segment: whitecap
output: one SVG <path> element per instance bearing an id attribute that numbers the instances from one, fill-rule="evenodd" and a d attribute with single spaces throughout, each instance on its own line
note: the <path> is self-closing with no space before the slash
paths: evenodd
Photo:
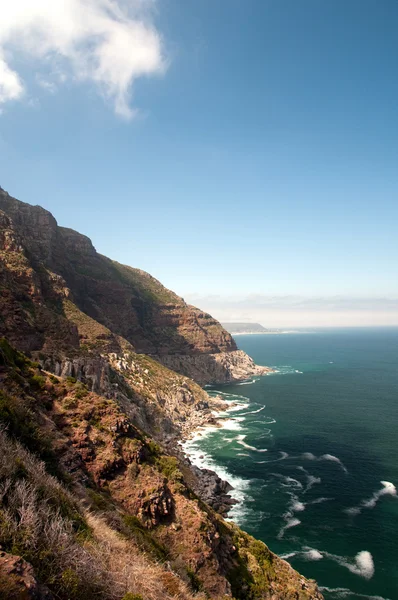
<path id="1" fill-rule="evenodd" d="M 320 477 L 316 477 L 310 474 L 305 468 L 301 466 L 297 466 L 296 468 L 301 471 L 305 473 L 307 481 L 307 484 L 304 493 L 308 492 L 315 484 L 320 484 L 322 480 L 321 479 Z"/>
<path id="2" fill-rule="evenodd" d="M 307 503 L 313 505 L 314 505 L 323 503 L 329 501 L 333 500 L 335 498 L 321 497 L 319 498 L 317 498 Z"/>
<path id="3" fill-rule="evenodd" d="M 320 551 L 311 548 L 303 552 L 303 558 L 310 561 L 317 561 L 323 559 L 323 555 Z"/>
<path id="4" fill-rule="evenodd" d="M 311 475 L 307 475 L 307 485 L 304 491 L 304 493 L 308 492 L 315 484 L 320 484 L 322 480 L 321 479 L 320 477 L 316 477 Z"/>
<path id="5" fill-rule="evenodd" d="M 279 555 L 281 559 L 287 560 L 288 559 L 293 557 L 297 555 L 297 552 L 292 552 L 288 553 Z"/>
<path id="6" fill-rule="evenodd" d="M 301 502 L 298 498 L 295 497 L 291 505 L 291 510 L 294 512 L 301 512 L 305 510 L 306 506 L 305 504 Z"/>
<path id="7" fill-rule="evenodd" d="M 271 475 L 276 477 L 282 480 L 282 481 L 281 485 L 285 487 L 292 487 L 296 488 L 301 489 L 303 488 L 303 484 L 299 481 L 289 476 L 284 475 L 279 473 L 271 473 Z"/>
<path id="8" fill-rule="evenodd" d="M 242 429 L 240 422 L 244 420 L 243 417 L 241 420 L 238 416 L 237 418 L 226 419 L 221 421 L 220 420 L 221 427 L 217 429 L 221 429 L 234 431 L 238 431 Z"/>
<path id="9" fill-rule="evenodd" d="M 278 539 L 282 539 L 284 536 L 285 532 L 289 529 L 297 526 L 301 524 L 300 520 L 294 517 L 293 518 L 289 518 L 286 523 L 280 530 L 277 536 Z"/>
<path id="10" fill-rule="evenodd" d="M 239 435 L 236 439 L 236 440 L 238 443 L 239 444 L 246 448 L 256 452 L 263 453 L 268 451 L 268 449 L 259 449 L 246 443 L 244 440 L 246 437 L 246 435 Z"/>
<path id="11" fill-rule="evenodd" d="M 339 464 L 345 473 L 348 473 L 348 471 L 344 464 L 343 464 L 339 458 L 333 455 L 329 454 L 324 454 L 318 459 L 321 460 L 325 460 L 335 462 Z"/>
<path id="12" fill-rule="evenodd" d="M 306 452 L 301 455 L 301 456 L 303 459 L 310 460 L 314 461 L 318 459 L 317 458 L 314 454 L 309 452 Z"/>
<path id="13" fill-rule="evenodd" d="M 249 404 L 247 403 L 243 404 L 242 402 L 242 404 L 238 404 L 229 408 L 226 409 L 226 412 L 236 412 L 242 410 L 244 410 L 249 407 Z M 248 413 L 243 413 L 246 414 Z"/>
<path id="14" fill-rule="evenodd" d="M 256 410 L 250 411 L 245 413 L 241 413 L 241 416 L 244 416 L 252 414 L 256 414 L 262 411 L 267 407 L 263 406 Z"/>
<path id="15" fill-rule="evenodd" d="M 333 455 L 327 453 L 322 455 L 318 457 L 313 454 L 314 453 L 309 452 L 305 452 L 301 454 L 299 458 L 306 460 L 315 461 L 329 461 L 337 463 L 347 475 L 348 471 L 348 470 L 339 458 Z"/>
<path id="16" fill-rule="evenodd" d="M 360 501 L 362 502 L 357 506 L 345 509 L 344 508 L 344 512 L 352 516 L 355 516 L 361 513 L 364 508 L 374 508 L 381 497 L 387 495 L 397 497 L 397 490 L 394 484 L 390 482 L 386 481 L 380 481 L 383 487 L 372 495 L 369 499 Z"/>
<path id="17" fill-rule="evenodd" d="M 341 566 L 347 568 L 350 572 L 366 579 L 370 579 L 373 577 L 375 569 L 372 554 L 368 551 L 361 551 L 353 558 L 355 559 L 350 559 L 336 555 L 326 552 L 323 553 L 325 556 L 336 562 Z"/>
<path id="18" fill-rule="evenodd" d="M 271 460 L 263 461 L 259 461 L 255 463 L 257 464 L 264 464 L 278 462 L 284 460 L 288 457 L 288 454 L 284 452 L 280 451 L 281 456 L 279 458 Z"/>

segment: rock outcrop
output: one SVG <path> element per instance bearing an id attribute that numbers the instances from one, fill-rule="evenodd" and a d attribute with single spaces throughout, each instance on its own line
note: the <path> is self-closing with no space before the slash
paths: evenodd
<path id="1" fill-rule="evenodd" d="M 264 375 L 273 371 L 270 368 L 257 365 L 254 362 L 246 353 L 241 350 L 235 350 L 228 352 L 220 352 L 216 354 L 172 355 L 158 356 L 157 359 L 170 369 L 188 376 L 202 385 L 213 383 L 230 383 L 234 381 L 242 381 L 252 377 Z"/>
<path id="2" fill-rule="evenodd" d="M 2 600 L 53 600 L 53 596 L 47 588 L 39 583 L 36 578 L 33 567 L 20 557 L 0 551 L 0 591 Z"/>

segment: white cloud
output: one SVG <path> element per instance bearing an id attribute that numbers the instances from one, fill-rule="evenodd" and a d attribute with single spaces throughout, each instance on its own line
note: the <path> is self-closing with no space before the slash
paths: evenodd
<path id="1" fill-rule="evenodd" d="M 13 71 L 9 67 L 5 61 L 0 54 L 0 105 L 7 101 L 19 99 L 23 94 L 24 90 L 23 85 L 17 73 Z"/>
<path id="2" fill-rule="evenodd" d="M 58 83 L 68 78 L 78 81 L 94 83 L 103 97 L 111 101 L 117 114 L 127 118 L 133 116 L 135 111 L 130 104 L 133 82 L 140 77 L 154 75 L 164 72 L 166 64 L 161 36 L 152 22 L 153 0 L 37 0 L 0 0 L 0 103 L 20 99 L 24 93 L 24 85 L 18 72 L 11 67 L 15 55 L 37 68 L 48 67 Z M 47 85 L 52 83 L 46 74 Z"/>

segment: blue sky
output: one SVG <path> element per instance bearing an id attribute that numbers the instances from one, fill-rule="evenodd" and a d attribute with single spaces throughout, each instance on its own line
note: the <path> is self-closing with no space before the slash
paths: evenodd
<path id="1" fill-rule="evenodd" d="M 16 198 L 48 208 L 61 224 L 88 234 L 99 252 L 148 271 L 185 298 L 195 300 L 221 318 L 269 319 L 272 325 L 310 325 L 316 299 L 323 315 L 316 324 L 398 324 L 397 231 L 398 215 L 398 2 L 391 0 L 106 0 L 89 0 L 93 14 L 81 14 L 81 0 L 67 0 L 68 15 L 52 14 L 50 0 L 37 0 L 33 9 L 27 0 L 15 0 L 12 7 L 3 7 L 0 28 L 0 185 Z M 288 305 L 289 317 L 271 316 L 270 302 L 273 297 Z M 335 297 L 350 299 L 350 305 L 337 301 L 342 320 L 327 317 Z M 309 308 L 307 317 L 291 306 L 290 298 L 302 298 Z M 92 47 L 108 35 L 110 41 L 94 57 L 102 62 L 93 67 Z M 263 312 L 253 310 L 252 296 L 265 298 Z"/>

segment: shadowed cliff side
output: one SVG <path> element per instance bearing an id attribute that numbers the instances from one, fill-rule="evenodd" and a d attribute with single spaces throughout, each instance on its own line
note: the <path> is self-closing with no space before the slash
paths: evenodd
<path id="1" fill-rule="evenodd" d="M 18 201 L 0 189 L 0 249 L 1 257 L 0 284 L 2 288 L 3 318 L 0 323 L 0 333 L 6 335 L 22 350 L 32 352 L 45 352 L 56 347 L 57 351 L 69 353 L 82 347 L 89 352 L 101 350 L 119 351 L 123 341 L 127 341 L 134 352 L 152 355 L 165 364 L 203 384 L 211 381 L 224 382 L 233 379 L 243 379 L 260 373 L 242 351 L 238 353 L 232 336 L 211 316 L 190 305 L 145 272 L 118 263 L 97 253 L 91 242 L 86 236 L 59 226 L 53 216 L 43 208 Z M 80 323 L 74 318 L 76 310 L 92 319 L 92 328 Z M 100 325 L 106 328 L 107 334 L 100 330 Z"/>

